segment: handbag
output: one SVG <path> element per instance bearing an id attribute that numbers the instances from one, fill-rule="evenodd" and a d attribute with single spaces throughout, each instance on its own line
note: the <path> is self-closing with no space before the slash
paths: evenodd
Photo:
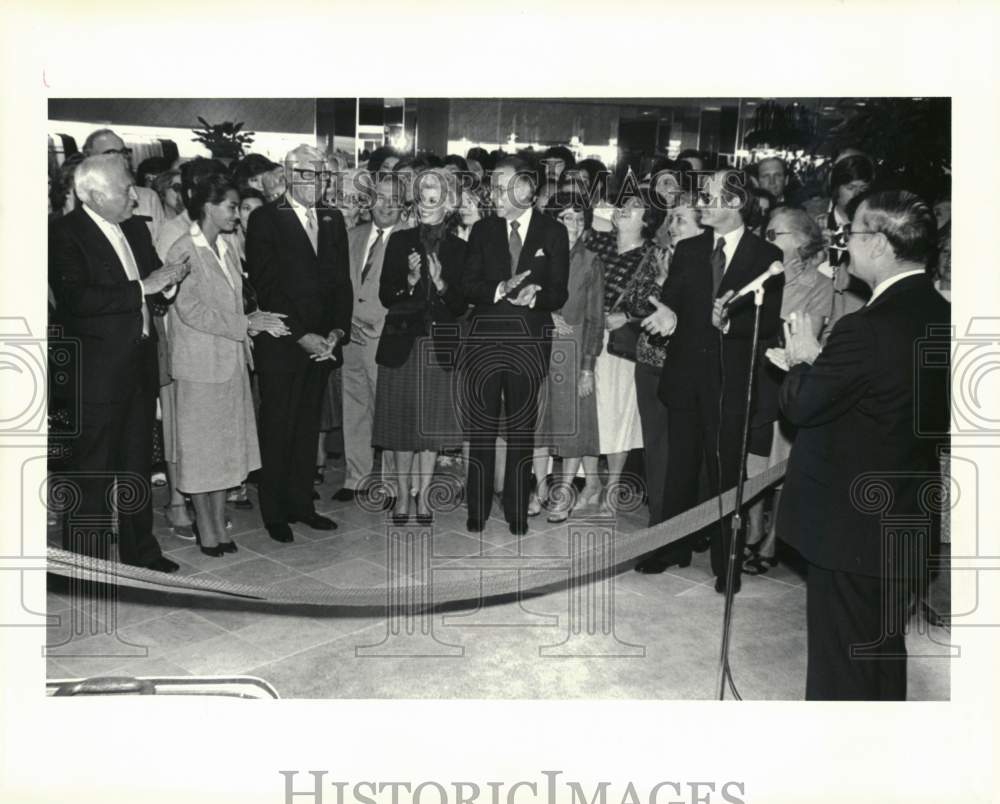
<path id="1" fill-rule="evenodd" d="M 608 338 L 607 349 L 610 354 L 633 362 L 637 361 L 638 344 L 639 338 L 642 333 L 641 324 L 642 319 L 631 317 L 624 325 L 610 332 Z M 646 260 L 655 257 L 654 251 L 649 249 L 636 269 L 626 286 L 619 295 L 608 314 L 616 312 L 622 301 L 633 289 L 638 280 L 642 275 Z"/>

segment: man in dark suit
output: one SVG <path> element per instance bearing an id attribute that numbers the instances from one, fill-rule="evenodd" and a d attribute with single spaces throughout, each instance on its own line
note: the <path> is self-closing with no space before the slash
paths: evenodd
<path id="1" fill-rule="evenodd" d="M 339 211 L 316 206 L 330 173 L 325 156 L 313 146 L 301 145 L 287 155 L 285 164 L 288 189 L 283 198 L 256 209 L 249 218 L 246 245 L 248 275 L 263 309 L 283 314 L 291 335 L 281 338 L 255 337 L 255 367 L 258 374 L 261 399 L 259 427 L 262 465 L 259 495 L 262 518 L 270 536 L 281 543 L 294 540 L 289 524 L 299 522 L 315 530 L 334 530 L 337 524 L 316 512 L 313 503 L 313 476 L 322 398 L 331 366 L 341 363 L 341 347 L 348 341 L 352 315 L 352 289 L 349 271 L 348 238 L 343 217 Z"/>
<path id="2" fill-rule="evenodd" d="M 503 497 L 504 512 L 512 534 L 521 535 L 527 532 L 527 508 L 540 383 L 548 372 L 553 324 L 551 313 L 562 308 L 568 297 L 569 248 L 567 231 L 559 222 L 532 209 L 534 181 L 525 161 L 513 156 L 499 161 L 491 177 L 491 188 L 498 215 L 476 222 L 470 234 L 462 286 L 467 301 L 474 304 L 470 336 L 463 350 L 461 403 L 471 424 L 470 462 L 467 486 L 468 530 L 480 532 L 491 511 L 495 448 L 503 397 L 505 431 L 508 445 Z"/>
<path id="3" fill-rule="evenodd" d="M 727 309 L 724 305 L 739 290 L 782 260 L 782 251 L 746 230 L 742 215 L 747 206 L 749 185 L 740 171 L 726 170 L 716 172 L 707 186 L 707 201 L 702 208 L 702 222 L 709 227 L 700 235 L 678 243 L 657 311 L 643 323 L 651 332 L 671 336 L 660 380 L 659 396 L 669 409 L 667 478 L 664 493 L 664 520 L 699 503 L 699 478 L 705 469 L 711 497 L 735 485 L 743 469 L 742 438 L 744 408 L 747 400 L 754 319 L 753 295 L 744 296 Z M 778 332 L 784 278 L 778 275 L 765 284 L 759 336 L 762 342 Z M 658 573 L 675 563 L 686 566 L 691 560 L 691 537 L 657 551 L 636 565 L 637 572 Z M 731 536 L 730 521 L 711 527 L 711 562 L 718 592 L 724 592 Z M 740 573 L 737 567 L 733 591 L 740 591 Z M 742 555 L 742 543 L 737 545 L 737 558 Z"/>
<path id="4" fill-rule="evenodd" d="M 851 274 L 873 289 L 871 298 L 863 308 L 839 320 L 822 352 L 807 322 L 800 322 L 786 334 L 786 352 L 790 370 L 782 386 L 781 409 L 797 430 L 778 513 L 777 534 L 809 561 L 807 585 L 808 660 L 806 698 L 817 700 L 904 700 L 906 696 L 905 615 L 926 571 L 929 548 L 939 524 L 931 499 L 939 485 L 940 449 L 946 446 L 949 421 L 950 306 L 935 290 L 925 270 L 933 255 L 936 233 L 931 207 L 910 192 L 878 192 L 864 199 L 853 215 L 848 242 Z M 882 517 L 908 518 L 902 532 L 884 531 Z M 932 351 L 937 360 L 922 359 Z"/>
<path id="5" fill-rule="evenodd" d="M 118 485 L 118 557 L 123 563 L 168 572 L 177 571 L 178 565 L 164 557 L 152 532 L 150 473 L 156 396 L 159 390 L 155 328 L 151 322 L 155 307 L 162 316 L 165 291 L 172 296 L 176 285 L 189 271 L 187 265 L 160 265 L 147 226 L 132 214 L 137 204 L 133 177 L 117 153 L 87 157 L 75 171 L 75 188 L 81 202 L 70 214 L 53 222 L 49 235 L 49 279 L 65 336 L 80 340 L 79 435 L 73 445 L 73 467 L 86 474 L 77 479 L 81 500 L 73 518 L 93 516 L 109 521 L 113 482 Z M 64 548 L 102 558 L 110 558 L 110 532 L 94 527 L 72 534 L 68 520 L 63 535 Z"/>

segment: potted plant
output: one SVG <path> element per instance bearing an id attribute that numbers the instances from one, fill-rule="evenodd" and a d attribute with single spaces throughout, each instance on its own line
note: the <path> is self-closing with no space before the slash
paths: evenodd
<path id="1" fill-rule="evenodd" d="M 228 121 L 216 124 L 211 124 L 199 115 L 198 119 L 204 128 L 191 130 L 197 135 L 193 141 L 202 143 L 210 150 L 212 157 L 228 163 L 243 156 L 245 152 L 245 146 L 249 146 L 254 140 L 253 132 L 242 131 L 244 123 L 240 122 L 235 123 Z"/>

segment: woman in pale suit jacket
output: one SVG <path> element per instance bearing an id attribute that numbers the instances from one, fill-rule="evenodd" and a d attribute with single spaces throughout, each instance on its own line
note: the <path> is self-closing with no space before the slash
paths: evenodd
<path id="1" fill-rule="evenodd" d="M 249 472 L 261 467 L 248 370 L 252 361 L 250 336 L 264 330 L 277 338 L 288 333 L 280 315 L 258 311 L 245 316 L 238 248 L 235 238 L 225 237 L 237 228 L 239 196 L 235 187 L 222 175 L 211 175 L 197 184 L 189 197 L 188 210 L 193 225 L 170 249 L 167 260 L 189 261 L 191 272 L 180 285 L 169 314 L 171 362 L 175 389 L 176 419 L 175 444 L 178 489 L 192 496 L 197 520 L 196 532 L 202 552 L 215 557 L 238 549 L 226 533 L 224 512 L 227 489 L 239 485 Z"/>

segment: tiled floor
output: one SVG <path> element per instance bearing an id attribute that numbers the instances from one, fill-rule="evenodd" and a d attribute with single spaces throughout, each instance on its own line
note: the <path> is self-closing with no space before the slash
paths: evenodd
<path id="1" fill-rule="evenodd" d="M 48 677 L 65 678 L 100 675 L 253 675 L 269 681 L 283 698 L 607 698 L 714 699 L 724 599 L 714 591 L 707 553 L 696 554 L 691 567 L 647 577 L 625 568 L 612 579 L 613 601 L 592 585 L 474 608 L 456 608 L 390 622 L 384 609 L 335 609 L 311 606 L 284 606 L 122 589 L 115 606 L 96 595 L 71 595 L 64 580 L 50 576 L 49 611 L 60 620 L 49 628 Z M 383 516 L 329 500 L 339 478 L 331 472 L 316 507 L 340 523 L 337 532 L 317 532 L 296 525 L 293 545 L 274 543 L 261 528 L 257 511 L 229 510 L 240 552 L 220 558 L 205 557 L 193 544 L 173 537 L 158 506 L 155 531 L 165 552 L 181 565 L 184 574 L 299 592 L 332 592 L 336 587 L 385 586 L 387 577 Z M 746 699 L 801 699 L 805 673 L 805 590 L 802 576 L 783 563 L 763 576 L 745 577 L 734 607 L 730 663 L 739 693 Z M 464 509 L 438 515 L 434 524 L 435 583 L 474 577 L 478 570 L 458 568 L 463 556 L 501 557 L 513 555 L 515 543 L 497 512 L 479 539 L 464 532 Z M 944 658 L 947 631 L 910 633 L 909 693 L 911 699 L 946 700 L 949 696 L 949 664 Z M 522 544 L 523 555 L 558 555 L 566 550 L 566 525 L 550 525 L 538 516 Z M 617 532 L 631 532 L 643 526 L 644 512 L 619 517 Z M 530 571 L 522 575 L 530 586 L 541 577 Z"/>

